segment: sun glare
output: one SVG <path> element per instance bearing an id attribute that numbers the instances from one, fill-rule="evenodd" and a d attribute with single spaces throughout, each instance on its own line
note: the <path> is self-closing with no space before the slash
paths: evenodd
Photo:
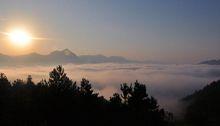
<path id="1" fill-rule="evenodd" d="M 14 30 L 8 33 L 9 40 L 15 45 L 18 46 L 26 46 L 31 42 L 32 38 L 30 34 L 26 31 L 21 29 L 18 29 Z"/>

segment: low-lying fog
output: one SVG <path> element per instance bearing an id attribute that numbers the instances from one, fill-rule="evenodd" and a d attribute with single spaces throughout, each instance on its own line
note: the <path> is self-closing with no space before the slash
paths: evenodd
<path id="1" fill-rule="evenodd" d="M 164 65 L 142 64 L 119 64 L 108 63 L 104 64 L 90 64 L 76 65 L 72 64 L 64 65 L 65 70 L 68 76 L 74 80 L 79 82 L 83 77 L 89 79 L 92 83 L 94 88 L 107 98 L 109 98 L 114 92 L 118 92 L 120 88 L 120 84 L 124 82 L 130 83 L 138 80 L 143 83 L 147 84 L 148 93 L 158 99 L 159 104 L 163 107 L 172 112 L 177 113 L 179 112 L 178 101 L 183 97 L 193 92 L 198 89 L 200 89 L 207 84 L 215 80 L 220 79 L 220 66 L 198 65 Z M 13 81 L 18 78 L 21 78 L 25 80 L 28 75 L 32 75 L 34 81 L 37 82 L 44 78 L 47 79 L 49 75 L 48 74 L 55 66 L 48 67 L 44 66 L 37 66 L 33 67 L 1 67 L 0 71 L 6 74 L 9 80 Z"/>

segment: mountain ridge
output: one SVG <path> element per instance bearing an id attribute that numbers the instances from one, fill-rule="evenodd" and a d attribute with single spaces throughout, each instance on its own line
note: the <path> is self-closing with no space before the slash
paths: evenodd
<path id="1" fill-rule="evenodd" d="M 208 60 L 200 62 L 199 64 L 213 65 L 220 65 L 220 59 L 211 59 L 213 60 Z"/>
<path id="2" fill-rule="evenodd" d="M 13 56 L 11 56 L 0 53 L 0 62 L 1 66 L 8 65 L 49 65 L 66 64 L 70 63 L 77 64 L 96 63 L 141 63 L 141 61 L 130 60 L 125 58 L 121 56 L 105 56 L 100 54 L 96 55 L 77 55 L 70 50 L 68 49 L 65 49 L 61 50 L 56 50 L 44 55 L 36 52 L 33 52 L 28 54 Z"/>

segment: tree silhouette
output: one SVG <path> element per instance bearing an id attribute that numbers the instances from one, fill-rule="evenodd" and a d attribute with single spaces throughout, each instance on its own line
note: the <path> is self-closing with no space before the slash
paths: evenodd
<path id="1" fill-rule="evenodd" d="M 147 93 L 146 86 L 137 81 L 133 84 L 129 84 L 131 85 L 129 86 L 125 83 L 121 85 L 121 89 L 122 93 L 121 95 L 117 94 L 114 94 L 113 97 L 110 98 L 110 102 L 114 105 L 119 105 L 124 106 L 123 107 L 119 109 L 124 110 L 126 111 L 122 111 L 127 113 L 127 115 L 122 114 L 118 114 L 121 115 L 124 119 L 128 118 L 129 119 L 128 124 L 135 125 L 150 125 L 157 126 L 168 125 L 167 121 L 165 120 L 167 117 L 167 116 L 164 110 L 159 108 L 159 106 L 157 103 L 156 99 L 151 96 L 151 98 Z M 124 103 L 123 101 L 122 105 L 120 103 L 123 98 Z M 114 109 L 118 111 L 118 108 L 115 107 L 113 107 L 117 109 Z"/>
<path id="2" fill-rule="evenodd" d="M 121 85 L 121 89 L 122 93 L 121 96 L 123 99 L 125 104 L 128 104 L 128 100 L 130 96 L 131 90 L 132 92 L 132 88 L 130 85 L 130 87 L 126 84 L 128 83 L 124 83 Z"/>
<path id="3" fill-rule="evenodd" d="M 24 88 L 22 87 L 26 84 L 25 83 L 22 79 L 19 79 L 15 80 L 12 84 L 15 89 L 18 88 Z"/>
<path id="4" fill-rule="evenodd" d="M 34 86 L 34 82 L 32 80 L 32 76 L 30 75 L 28 75 L 27 80 L 27 85 L 30 86 Z"/>
<path id="5" fill-rule="evenodd" d="M 114 93 L 112 98 L 111 96 L 110 98 L 110 102 L 114 105 L 120 106 L 122 104 L 122 100 L 119 94 L 118 93 Z"/>
<path id="6" fill-rule="evenodd" d="M 147 105 L 145 104 L 149 101 L 148 94 L 146 92 L 146 86 L 142 84 L 140 84 L 137 80 L 134 84 L 134 88 L 131 84 L 131 89 L 129 93 L 130 95 L 129 99 L 128 100 L 129 105 L 133 106 L 135 108 L 141 108 L 143 104 L 145 106 Z"/>
<path id="7" fill-rule="evenodd" d="M 0 96 L 4 95 L 8 90 L 11 85 L 10 84 L 10 83 L 5 75 L 6 74 L 0 73 Z"/>
<path id="8" fill-rule="evenodd" d="M 49 74 L 50 78 L 49 77 L 49 81 L 48 83 L 49 87 L 54 88 L 53 90 L 55 90 L 59 92 L 59 93 L 64 92 L 67 90 L 75 90 L 76 88 L 76 82 L 74 82 L 68 78 L 65 72 L 64 73 L 64 68 L 60 65 L 58 66 L 52 70 Z"/>
<path id="9" fill-rule="evenodd" d="M 82 96 L 86 96 L 87 97 L 92 96 L 96 96 L 99 94 L 94 93 L 94 92 L 90 83 L 89 80 L 88 80 L 84 78 L 83 78 L 81 82 L 80 93 Z"/>
<path id="10" fill-rule="evenodd" d="M 32 81 L 32 77 L 29 75 L 25 81 L 18 79 L 10 83 L 4 74 L 0 74 L 0 125 L 3 126 L 68 126 L 72 125 L 83 126 L 93 125 L 100 126 L 104 125 L 109 126 L 123 126 L 121 125 L 131 126 L 135 125 L 142 126 L 146 125 L 149 126 L 166 126 L 170 125 L 171 120 L 168 119 L 169 115 L 162 109 L 160 109 L 155 99 L 147 94 L 146 86 L 137 81 L 129 86 L 125 83 L 121 85 L 121 93 L 114 93 L 112 97 L 108 100 L 94 91 L 95 90 L 89 80 L 83 78 L 79 85 L 70 79 L 65 72 L 63 67 L 59 65 L 50 72 L 48 80 L 42 80 L 36 84 Z"/>

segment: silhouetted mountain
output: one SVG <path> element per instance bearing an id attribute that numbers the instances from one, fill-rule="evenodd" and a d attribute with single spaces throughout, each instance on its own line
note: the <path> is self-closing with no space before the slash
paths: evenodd
<path id="1" fill-rule="evenodd" d="M 129 60 L 123 57 L 117 56 L 112 56 L 108 57 L 103 55 L 80 55 L 78 56 L 68 49 L 65 49 L 60 51 L 58 50 L 54 51 L 46 55 L 42 55 L 37 53 L 32 53 L 24 55 L 14 56 L 9 56 L 1 54 L 0 55 L 0 64 L 3 65 L 51 65 L 64 64 L 73 63 L 77 64 L 92 63 L 142 63 L 144 62 Z"/>
<path id="2" fill-rule="evenodd" d="M 63 56 L 70 57 L 77 57 L 77 55 L 72 52 L 68 49 L 64 49 L 64 50 L 59 51 L 57 50 L 52 52 L 47 56 L 56 56 L 65 57 Z"/>
<path id="3" fill-rule="evenodd" d="M 220 120 L 220 79 L 219 81 L 215 81 L 210 84 L 206 86 L 202 89 L 184 98 L 183 100 L 186 106 L 185 117 L 185 118 L 187 122 L 195 125 L 196 126 L 219 126 L 220 124 L 219 120 Z"/>
<path id="4" fill-rule="evenodd" d="M 79 57 L 68 49 L 63 49 L 65 50 L 58 51 L 54 51 L 47 55 L 46 54 L 47 59 L 47 62 L 51 64 L 55 64 L 60 63 L 60 64 L 73 63 L 78 63 L 80 61 Z"/>
<path id="5" fill-rule="evenodd" d="M 203 64 L 212 65 L 220 65 L 220 59 L 218 60 L 214 60 L 216 59 L 213 60 L 209 60 L 200 62 L 199 64 Z"/>

